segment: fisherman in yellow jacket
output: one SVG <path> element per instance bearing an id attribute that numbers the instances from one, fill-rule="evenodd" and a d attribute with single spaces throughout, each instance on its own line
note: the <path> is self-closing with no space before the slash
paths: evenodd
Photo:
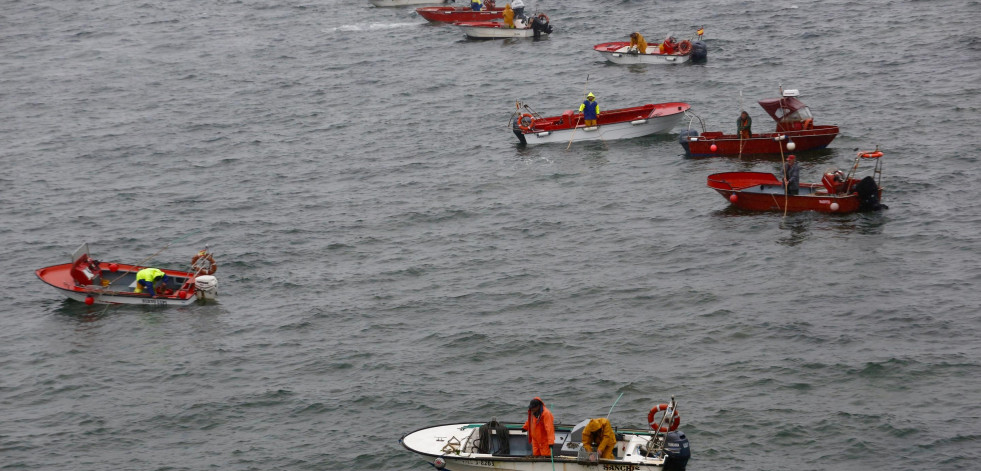
<path id="1" fill-rule="evenodd" d="M 161 269 L 147 267 L 137 272 L 136 277 L 136 285 L 134 291 L 136 293 L 141 293 L 145 290 L 152 296 L 156 295 L 156 290 L 160 283 L 167 281 L 168 277 Z"/>
<path id="2" fill-rule="evenodd" d="M 643 36 L 639 32 L 635 32 L 630 35 L 630 47 L 635 49 L 641 54 L 646 54 L 647 44 Z"/>
<path id="3" fill-rule="evenodd" d="M 602 459 L 614 459 L 613 450 L 616 444 L 616 436 L 608 419 L 604 418 L 597 418 L 591 420 L 583 430 L 582 439 L 582 445 L 588 453 L 593 451 L 592 442 L 598 443 L 596 449 Z"/>
<path id="4" fill-rule="evenodd" d="M 511 3 L 507 3 L 502 13 L 504 22 L 507 27 L 512 29 L 515 28 L 514 22 L 514 18 L 515 14 L 510 4 Z"/>

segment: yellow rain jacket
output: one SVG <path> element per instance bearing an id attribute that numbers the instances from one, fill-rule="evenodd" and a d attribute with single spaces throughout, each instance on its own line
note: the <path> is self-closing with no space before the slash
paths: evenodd
<path id="1" fill-rule="evenodd" d="M 592 452 L 592 442 L 598 442 L 597 450 L 603 459 L 614 459 L 613 450 L 616 444 L 616 439 L 615 434 L 609 421 L 605 418 L 597 418 L 591 420 L 583 430 L 582 446 L 586 449 L 587 452 Z"/>
<path id="2" fill-rule="evenodd" d="M 503 13 L 502 12 L 505 25 L 509 28 L 514 28 L 514 12 L 509 2 L 505 7 Z"/>
<path id="3" fill-rule="evenodd" d="M 136 279 L 136 286 L 134 290 L 135 293 L 142 293 L 143 288 L 140 281 L 144 281 L 148 282 L 152 284 L 157 277 L 162 277 L 166 274 L 163 271 L 155 268 L 145 268 L 137 272 Z"/>

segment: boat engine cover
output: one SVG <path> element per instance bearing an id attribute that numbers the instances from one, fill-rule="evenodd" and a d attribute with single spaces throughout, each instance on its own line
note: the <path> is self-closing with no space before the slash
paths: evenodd
<path id="1" fill-rule="evenodd" d="M 685 471 L 687 463 L 690 458 L 690 447 L 689 442 L 683 431 L 673 431 L 666 434 L 664 451 L 666 456 L 663 471 Z"/>
<path id="2" fill-rule="evenodd" d="M 216 277 L 211 275 L 200 275 L 195 278 L 195 288 L 199 290 L 208 292 L 216 290 L 218 282 Z"/>

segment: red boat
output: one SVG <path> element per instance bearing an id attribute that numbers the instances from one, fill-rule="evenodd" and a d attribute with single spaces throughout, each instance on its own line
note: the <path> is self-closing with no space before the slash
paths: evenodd
<path id="1" fill-rule="evenodd" d="M 881 181 L 881 162 L 882 152 L 877 150 L 870 152 L 859 152 L 854 165 L 846 176 L 841 170 L 833 170 L 825 173 L 820 183 L 800 183 L 798 195 L 786 195 L 781 178 L 771 173 L 757 172 L 728 172 L 709 175 L 707 179 L 707 185 L 718 192 L 738 208 L 753 211 L 781 211 L 788 212 L 811 211 L 845 213 L 886 209 L 886 206 L 880 203 L 882 192 Z M 860 179 L 856 178 L 855 173 L 861 160 L 875 160 L 875 165 L 872 174 Z"/>
<path id="2" fill-rule="evenodd" d="M 689 156 L 732 156 L 750 154 L 777 154 L 783 151 L 794 151 L 799 152 L 826 148 L 839 133 L 839 128 L 835 125 L 815 125 L 809 108 L 796 97 L 800 94 L 797 90 L 784 90 L 781 98 L 760 100 L 758 104 L 777 122 L 775 132 L 761 134 L 753 133 L 750 138 L 741 139 L 739 135 L 720 132 L 704 132 L 700 134 L 689 126 L 688 130 L 682 132 L 679 141 Z"/>
<path id="3" fill-rule="evenodd" d="M 457 22 L 488 21 L 503 19 L 503 8 L 493 7 L 478 11 L 474 11 L 469 7 L 436 6 L 416 8 L 416 12 L 430 22 L 446 22 L 450 23 Z"/>

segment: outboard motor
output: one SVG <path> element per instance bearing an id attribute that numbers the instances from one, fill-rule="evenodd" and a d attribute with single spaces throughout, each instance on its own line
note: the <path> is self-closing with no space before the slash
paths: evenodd
<path id="1" fill-rule="evenodd" d="M 699 131 L 692 129 L 682 130 L 679 136 L 679 142 L 685 150 L 686 155 L 690 155 L 690 149 L 689 147 L 690 137 L 696 137 L 700 135 Z"/>
<path id="2" fill-rule="evenodd" d="M 707 61 L 707 48 L 706 44 L 702 41 L 699 40 L 692 43 L 691 61 L 695 63 L 703 63 Z"/>
<path id="3" fill-rule="evenodd" d="M 537 15 L 533 20 L 531 24 L 533 31 L 533 37 L 536 39 L 540 39 L 542 33 L 551 34 L 553 30 L 548 20 L 542 15 Z"/>
<path id="4" fill-rule="evenodd" d="M 680 431 L 667 432 L 665 439 L 665 459 L 663 471 L 685 471 L 687 463 L 690 458 L 690 447 L 689 442 L 684 433 Z"/>
<path id="5" fill-rule="evenodd" d="M 859 211 L 876 211 L 888 208 L 884 205 L 879 203 L 878 186 L 872 176 L 866 176 L 856 185 L 855 189 L 858 194 L 859 200 Z"/>

